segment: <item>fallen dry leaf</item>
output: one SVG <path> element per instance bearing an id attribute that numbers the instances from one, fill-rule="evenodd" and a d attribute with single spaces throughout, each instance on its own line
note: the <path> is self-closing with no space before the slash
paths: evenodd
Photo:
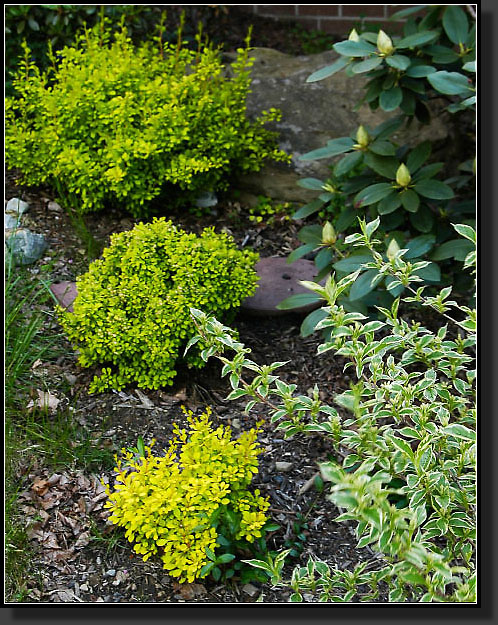
<path id="1" fill-rule="evenodd" d="M 75 594 L 72 590 L 68 589 L 59 589 L 54 593 L 54 601 L 61 602 L 72 602 L 76 601 L 81 602 L 83 601 L 77 596 Z"/>
<path id="2" fill-rule="evenodd" d="M 21 501 L 33 501 L 34 497 L 33 493 L 29 490 L 26 490 L 19 493 L 18 498 Z"/>
<path id="3" fill-rule="evenodd" d="M 93 501 L 94 503 L 101 502 L 107 499 L 107 494 L 105 491 L 97 494 L 93 499 Z"/>
<path id="4" fill-rule="evenodd" d="M 36 512 L 36 516 L 40 519 L 39 522 L 40 522 L 42 527 L 45 525 L 50 518 L 50 514 L 45 511 L 46 510 L 41 509 Z"/>
<path id="5" fill-rule="evenodd" d="M 79 474 L 76 481 L 76 486 L 79 491 L 87 491 L 91 489 L 91 483 L 89 479 L 85 476 L 81 474 Z"/>
<path id="6" fill-rule="evenodd" d="M 31 488 L 37 495 L 42 496 L 47 492 L 49 488 L 49 484 L 48 480 L 38 478 L 40 479 L 35 480 Z"/>
<path id="7" fill-rule="evenodd" d="M 50 553 L 50 559 L 56 562 L 64 561 L 69 560 L 75 557 L 74 549 L 67 549 L 65 550 L 55 550 Z"/>
<path id="8" fill-rule="evenodd" d="M 174 398 L 178 401 L 184 401 L 188 398 L 187 397 L 186 389 L 180 389 L 179 391 L 174 394 Z"/>
<path id="9" fill-rule="evenodd" d="M 74 549 L 80 549 L 88 545 L 91 540 L 90 532 L 86 530 L 86 532 L 81 533 L 74 545 Z"/>
<path id="10" fill-rule="evenodd" d="M 56 517 L 61 520 L 62 523 L 71 528 L 72 532 L 76 534 L 79 526 L 79 523 L 75 519 L 68 516 L 64 515 L 59 512 Z"/>
<path id="11" fill-rule="evenodd" d="M 59 493 L 51 493 L 53 492 L 47 494 L 40 500 L 40 504 L 44 510 L 49 510 L 59 504 L 61 498 Z"/>
<path id="12" fill-rule="evenodd" d="M 183 598 L 189 600 L 199 596 L 203 596 L 207 593 L 205 586 L 201 584 L 195 583 L 183 583 L 173 582 L 173 586 L 174 590 L 180 593 Z"/>
<path id="13" fill-rule="evenodd" d="M 53 475 L 49 477 L 47 481 L 51 486 L 56 484 L 60 481 L 61 477 L 61 475 L 59 474 L 53 474 Z"/>
<path id="14" fill-rule="evenodd" d="M 22 506 L 20 506 L 20 510 L 27 516 L 33 516 L 37 513 L 37 509 L 32 506 L 24 505 Z"/>
<path id="15" fill-rule="evenodd" d="M 39 589 L 35 588 L 28 590 L 28 597 L 33 599 L 36 601 L 40 601 L 41 597 L 41 592 Z"/>
<path id="16" fill-rule="evenodd" d="M 299 495 L 301 495 L 308 491 L 308 490 L 314 486 L 315 482 L 315 480 L 320 474 L 321 473 L 317 472 L 308 480 L 303 484 L 298 492 Z"/>
<path id="17" fill-rule="evenodd" d="M 44 532 L 42 537 L 41 542 L 46 549 L 51 549 L 58 550 L 62 549 L 58 543 L 56 535 L 52 532 Z"/>
<path id="18" fill-rule="evenodd" d="M 42 539 L 44 534 L 43 529 L 42 531 L 41 526 L 39 523 L 38 527 L 34 526 L 30 527 L 27 531 L 27 535 L 30 540 L 37 540 L 41 542 Z"/>
<path id="19" fill-rule="evenodd" d="M 95 494 L 105 493 L 105 486 L 102 482 L 100 477 L 93 475 L 92 474 L 91 479 L 92 486 L 95 492 Z M 105 478 L 108 483 L 108 479 L 106 475 Z"/>
<path id="20" fill-rule="evenodd" d="M 29 402 L 27 406 L 27 410 L 33 410 L 35 407 L 50 410 L 51 412 L 55 412 L 61 400 L 54 395 L 49 392 L 42 391 L 37 389 L 38 398 Z"/>

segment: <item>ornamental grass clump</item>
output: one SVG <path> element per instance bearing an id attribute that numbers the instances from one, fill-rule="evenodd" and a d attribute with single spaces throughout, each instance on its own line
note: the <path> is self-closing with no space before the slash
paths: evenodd
<path id="1" fill-rule="evenodd" d="M 258 429 L 253 429 L 242 433 L 237 440 L 232 441 L 230 428 L 221 426 L 214 429 L 209 419 L 211 411 L 208 407 L 200 417 L 194 417 L 192 411 L 187 412 L 189 431 L 174 425 L 174 437 L 163 455 L 153 455 L 151 449 L 154 443 L 143 448 L 143 456 L 122 449 L 122 458 L 117 458 L 115 491 L 107 487 L 108 500 L 105 505 L 112 513 L 108 520 L 126 529 L 126 536 L 130 542 L 135 542 L 134 549 L 145 561 L 158 554 L 169 574 L 183 582 L 205 577 L 212 571 L 216 563 L 225 564 L 236 558 L 235 554 L 226 552 L 217 558 L 215 552 L 220 546 L 243 540 L 249 545 L 262 537 L 267 520 L 265 512 L 270 505 L 257 489 L 253 493 L 247 490 L 254 475 L 258 472 L 258 455 L 262 452 L 256 441 Z"/>
<path id="2" fill-rule="evenodd" d="M 189 306 L 201 306 L 230 320 L 244 298 L 253 294 L 256 287 L 257 275 L 254 269 L 258 254 L 250 250 L 238 250 L 230 236 L 207 227 L 199 236 L 179 229 L 163 218 L 157 218 L 151 223 L 140 223 L 129 231 L 113 234 L 109 246 L 103 251 L 102 258 L 93 262 L 86 273 L 77 278 L 77 295 L 71 312 L 58 308 L 61 324 L 69 339 L 79 351 L 79 364 L 84 367 L 101 366 L 100 375 L 96 375 L 89 388 L 90 392 L 100 392 L 110 388 L 118 390 L 131 382 L 142 388 L 155 389 L 172 384 L 180 351 L 195 332 L 195 326 L 189 314 Z M 189 366 L 199 367 L 203 362 L 195 350 L 182 361 Z"/>
<path id="3" fill-rule="evenodd" d="M 66 47 L 56 55 L 49 50 L 50 68 L 43 73 L 32 60 L 27 44 L 13 83 L 15 96 L 6 100 L 6 159 L 9 166 L 19 169 L 26 185 L 49 184 L 81 215 L 115 205 L 138 217 L 164 213 L 165 206 L 180 205 L 189 208 L 201 192 L 226 189 L 230 175 L 260 170 L 267 159 L 288 160 L 288 156 L 278 148 L 275 134 L 265 128 L 265 124 L 280 117 L 274 108 L 251 121 L 246 115 L 246 99 L 249 92 L 251 60 L 248 46 L 239 49 L 228 76 L 217 50 L 204 43 L 199 32 L 197 51 L 183 47 L 181 29 L 176 43 L 163 43 L 161 34 L 153 41 L 134 47 L 125 29 L 112 33 L 104 21 L 91 30 L 84 29 L 73 46 Z"/>

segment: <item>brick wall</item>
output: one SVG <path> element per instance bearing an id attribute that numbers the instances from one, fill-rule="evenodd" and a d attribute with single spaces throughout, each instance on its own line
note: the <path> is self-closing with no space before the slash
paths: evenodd
<path id="1" fill-rule="evenodd" d="M 297 22 L 310 29 L 335 34 L 345 34 L 360 23 L 371 23 L 393 31 L 397 30 L 394 23 L 388 21 L 389 16 L 400 10 L 416 5 L 395 5 L 372 4 L 368 5 L 237 5 L 241 9 L 256 15 L 281 20 L 291 20 Z"/>

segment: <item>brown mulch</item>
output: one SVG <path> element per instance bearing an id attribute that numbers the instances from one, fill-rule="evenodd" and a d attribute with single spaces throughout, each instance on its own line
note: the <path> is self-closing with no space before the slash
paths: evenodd
<path id="1" fill-rule="evenodd" d="M 78 468 L 51 469 L 40 462 L 26 469 L 21 464 L 19 506 L 29 528 L 30 543 L 35 550 L 29 602 L 149 602 L 237 603 L 242 602 L 286 603 L 291 593 L 260 582 L 220 584 L 208 579 L 196 584 L 179 584 L 167 575 L 158 562 L 143 562 L 132 550 L 120 529 L 106 522 L 108 511 L 104 509 L 105 494 L 101 481 L 112 480 L 112 471 L 88 474 Z M 135 388 L 89 396 L 86 389 L 94 372 L 78 367 L 76 355 L 68 343 L 65 353 L 54 362 L 38 362 L 33 370 L 34 384 L 50 390 L 38 393 L 30 405 L 46 403 L 49 411 L 66 410 L 69 418 L 95 438 L 95 443 L 117 453 L 122 447 L 133 446 L 141 435 L 146 443 L 155 438 L 157 448 L 168 445 L 174 422 L 186 426 L 181 405 L 198 413 L 210 405 L 213 409 L 213 423 L 231 426 L 234 437 L 266 417 L 266 408 L 256 408 L 247 416 L 243 414 L 244 401 L 224 401 L 230 389 L 216 361 L 195 372 L 180 369 L 173 388 L 145 392 Z M 289 560 L 288 575 L 296 564 L 304 564 L 310 555 L 342 568 L 352 568 L 363 558 L 374 560 L 367 550 L 357 551 L 351 526 L 333 522 L 339 512 L 312 484 L 319 463 L 335 456 L 326 438 L 316 435 L 299 435 L 287 440 L 266 418 L 258 439 L 264 450 L 252 485 L 269 497 L 271 517 L 281 526 L 269 539 L 269 549 L 280 550 L 300 532 L 306 537 L 299 557 Z M 311 393 L 315 383 L 319 386 L 322 400 L 331 402 L 334 395 L 348 388 L 349 382 L 340 359 L 327 354 L 317 359 L 318 335 L 303 339 L 298 332 L 302 316 L 287 314 L 280 317 L 253 317 L 240 314 L 234 322 L 242 341 L 253 351 L 251 358 L 263 365 L 279 360 L 289 362 L 279 370 L 281 379 L 297 384 L 301 393 Z M 49 192 L 17 187 L 14 173 L 8 171 L 6 197 L 23 197 L 31 206 L 24 219 L 25 225 L 45 235 L 49 246 L 45 256 L 28 270 L 51 281 L 72 280 L 89 265 L 85 250 L 65 211 L 54 209 Z M 252 245 L 262 255 L 285 255 L 298 244 L 296 224 L 289 220 L 256 226 L 243 217 L 243 208 L 236 202 L 227 202 L 201 222 L 230 232 L 238 244 Z M 110 212 L 86 219 L 89 230 L 105 246 L 111 233 L 132 227 L 135 220 Z M 200 220 L 187 214 L 172 216 L 176 224 L 194 231 L 201 228 Z M 56 322 L 50 315 L 46 321 L 52 332 Z M 288 462 L 284 470 L 277 470 L 276 462 Z M 317 601 L 310 594 L 307 601 Z"/>

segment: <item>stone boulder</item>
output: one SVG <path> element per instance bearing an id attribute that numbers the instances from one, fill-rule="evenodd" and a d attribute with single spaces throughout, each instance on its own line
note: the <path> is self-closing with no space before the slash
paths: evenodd
<path id="1" fill-rule="evenodd" d="M 279 163 L 266 165 L 262 171 L 239 178 L 239 187 L 243 194 L 264 195 L 281 201 L 307 202 L 317 194 L 298 187 L 297 182 L 300 178 L 310 176 L 325 179 L 330 173 L 331 158 L 315 161 L 300 161 L 298 156 L 325 145 L 328 140 L 349 135 L 361 124 L 373 127 L 394 116 L 397 112 L 387 113 L 381 110 L 373 111 L 366 105 L 355 111 L 356 105 L 364 94 L 363 87 L 367 80 L 364 75 L 348 76 L 341 71 L 319 82 L 307 83 L 306 78 L 317 70 L 334 62 L 339 57 L 335 51 L 326 51 L 318 54 L 303 56 L 291 56 L 272 49 L 256 48 L 251 53 L 255 60 L 252 70 L 252 84 L 247 103 L 249 116 L 256 116 L 263 110 L 273 107 L 282 110 L 282 120 L 267 126 L 279 133 L 279 146 L 292 156 L 292 163 L 288 166 Z M 436 141 L 447 139 L 447 126 L 439 116 L 428 126 L 414 122 L 409 131 L 400 131 L 392 137 L 398 142 L 419 142 L 427 138 Z"/>
<path id="2" fill-rule="evenodd" d="M 6 254 L 10 253 L 15 263 L 25 265 L 34 263 L 39 259 L 47 248 L 47 244 L 43 235 L 31 232 L 28 228 L 13 229 L 5 234 Z"/>

